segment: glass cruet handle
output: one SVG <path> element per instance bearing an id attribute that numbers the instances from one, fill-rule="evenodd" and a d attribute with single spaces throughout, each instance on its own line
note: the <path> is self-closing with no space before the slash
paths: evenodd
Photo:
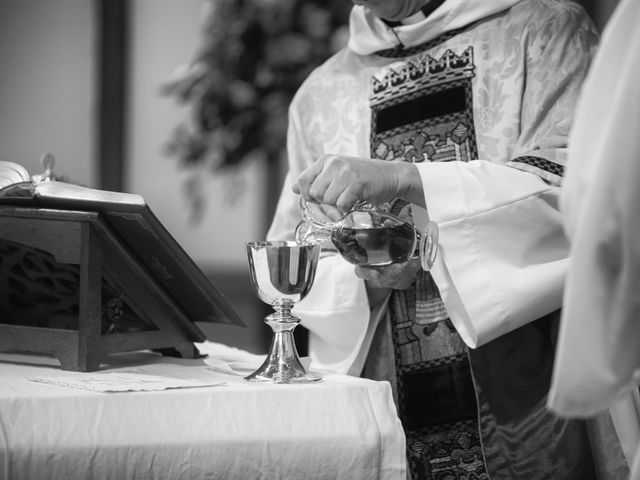
<path id="1" fill-rule="evenodd" d="M 314 209 L 319 208 L 319 204 L 307 202 L 301 196 L 300 201 L 300 205 L 302 213 L 302 218 L 296 227 L 295 232 L 295 240 L 300 245 L 304 245 L 310 243 L 325 243 L 330 242 L 331 232 L 337 222 L 333 222 L 318 218 L 318 215 L 313 212 Z"/>
<path id="2" fill-rule="evenodd" d="M 433 266 L 438 250 L 439 230 L 437 225 L 434 221 L 429 221 L 425 228 L 424 234 L 420 236 L 419 245 L 419 253 L 422 267 L 424 271 L 430 271 Z"/>

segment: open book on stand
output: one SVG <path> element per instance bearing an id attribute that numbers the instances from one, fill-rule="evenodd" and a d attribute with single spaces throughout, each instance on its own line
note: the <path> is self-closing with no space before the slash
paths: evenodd
<path id="1" fill-rule="evenodd" d="M 157 218 L 140 195 L 99 190 L 50 179 L 43 175 L 30 176 L 26 169 L 17 163 L 0 161 L 0 209 L 21 207 L 51 210 L 98 212 L 122 243 L 166 290 L 166 294 L 182 309 L 191 321 L 245 325 L 228 303 Z"/>

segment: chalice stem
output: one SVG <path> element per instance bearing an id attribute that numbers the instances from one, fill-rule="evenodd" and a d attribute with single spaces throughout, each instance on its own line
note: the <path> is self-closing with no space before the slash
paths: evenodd
<path id="1" fill-rule="evenodd" d="M 273 329 L 273 336 L 267 357 L 264 362 L 258 370 L 245 378 L 251 381 L 265 381 L 277 383 L 302 383 L 319 379 L 307 373 L 299 358 L 293 335 L 293 331 L 300 322 L 299 318 L 290 313 L 294 303 L 284 300 L 273 305 L 275 312 L 265 318 L 265 322 Z"/>
<path id="2" fill-rule="evenodd" d="M 301 364 L 293 336 L 293 332 L 295 328 L 300 322 L 299 318 L 291 314 L 293 304 L 288 302 L 284 302 L 280 304 L 273 305 L 275 312 L 265 318 L 265 322 L 271 327 L 274 333 L 270 347 L 267 359 L 271 358 L 279 366 L 279 370 L 286 368 L 291 368 L 295 370 L 300 370 L 304 372 L 304 368 Z"/>

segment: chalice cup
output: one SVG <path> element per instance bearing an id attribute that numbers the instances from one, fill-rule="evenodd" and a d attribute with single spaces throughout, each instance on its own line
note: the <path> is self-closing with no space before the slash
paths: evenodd
<path id="1" fill-rule="evenodd" d="M 321 377 L 307 372 L 301 362 L 296 348 L 293 332 L 296 326 L 300 323 L 300 319 L 290 313 L 293 306 L 307 295 L 313 284 L 320 250 L 320 244 L 300 245 L 295 242 L 276 241 L 246 242 L 246 249 L 252 286 L 260 300 L 272 306 L 275 312 L 266 317 L 265 321 L 273 330 L 272 341 L 265 361 L 257 370 L 244 378 L 249 381 L 267 383 L 307 383 L 320 380 Z"/>

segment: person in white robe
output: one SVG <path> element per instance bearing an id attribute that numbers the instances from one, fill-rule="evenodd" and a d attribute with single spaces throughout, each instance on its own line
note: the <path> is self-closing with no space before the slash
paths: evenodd
<path id="1" fill-rule="evenodd" d="M 628 462 L 632 467 L 631 478 L 640 479 L 640 406 L 638 391 L 640 376 L 640 134 L 640 28 L 640 3 L 634 0 L 622 0 L 604 29 L 600 47 L 581 93 L 571 134 L 567 170 L 560 204 L 566 230 L 571 240 L 571 251 L 552 387 L 549 396 L 549 407 L 558 414 L 574 417 L 589 417 L 610 410 Z"/>
<path id="2" fill-rule="evenodd" d="M 310 354 L 314 367 L 391 382 L 406 435 L 409 470 L 413 479 L 462 477 L 501 479 L 525 478 L 590 479 L 596 476 L 585 423 L 554 416 L 545 408 L 569 249 L 558 209 L 568 135 L 578 94 L 599 38 L 590 20 L 578 4 L 554 0 L 429 0 L 357 1 L 351 13 L 349 45 L 313 72 L 301 87 L 290 106 L 288 144 L 289 170 L 267 239 L 292 240 L 301 215 L 299 196 L 346 211 L 359 200 L 388 204 L 391 211 L 421 226 L 429 219 L 439 224 L 440 238 L 436 263 L 429 273 L 421 270 L 419 259 L 382 268 L 355 267 L 330 249 L 323 253 L 311 293 L 294 308 L 310 332 Z"/>

